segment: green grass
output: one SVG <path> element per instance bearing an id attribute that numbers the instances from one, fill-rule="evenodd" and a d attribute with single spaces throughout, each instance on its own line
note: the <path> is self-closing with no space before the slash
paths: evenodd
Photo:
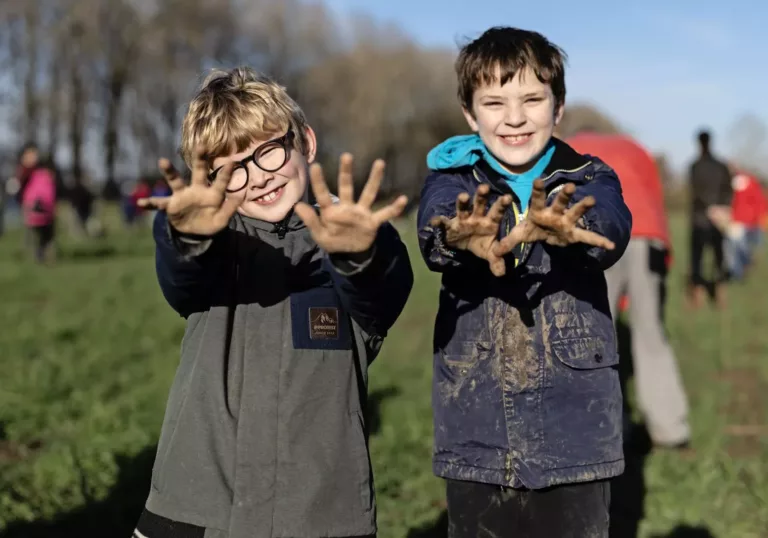
<path id="1" fill-rule="evenodd" d="M 149 473 L 168 390 L 176 365 L 184 322 L 165 305 L 154 276 L 152 245 L 148 232 L 122 232 L 112 226 L 109 238 L 88 244 L 63 239 L 60 261 L 54 268 L 38 267 L 22 259 L 19 234 L 11 233 L 0 238 L 0 443 L 0 535 L 25 537 L 70 535 L 127 536 L 147 493 Z M 768 380 L 768 319 L 762 290 L 768 278 L 768 264 L 762 262 L 747 283 L 730 288 L 730 308 L 724 315 L 708 308 L 692 314 L 683 308 L 682 290 L 686 231 L 678 219 L 673 219 L 677 250 L 668 306 L 668 329 L 689 393 L 695 455 L 653 451 L 646 459 L 642 479 L 646 491 L 640 536 L 670 536 L 675 527 L 703 527 L 716 537 L 746 538 L 764 536 L 768 525 L 768 453 L 765 433 Z M 416 276 L 412 297 L 371 371 L 371 389 L 381 424 L 371 442 L 378 495 L 381 538 L 432 536 L 429 529 L 442 515 L 443 485 L 431 472 L 432 431 L 430 401 L 432 327 L 439 283 L 437 277 L 427 272 L 415 247 L 412 223 L 403 223 Z M 758 435 L 728 435 L 729 426 L 756 427 Z"/>

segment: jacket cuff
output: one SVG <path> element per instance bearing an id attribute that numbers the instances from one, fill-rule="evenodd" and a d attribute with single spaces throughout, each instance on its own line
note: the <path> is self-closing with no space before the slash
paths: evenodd
<path id="1" fill-rule="evenodd" d="M 213 238 L 208 236 L 204 236 L 193 234 L 182 233 L 177 230 L 166 220 L 166 231 L 171 242 L 176 250 L 183 258 L 188 259 L 199 256 L 207 252 L 213 242 Z"/>
<path id="2" fill-rule="evenodd" d="M 362 272 L 372 263 L 376 253 L 376 246 L 374 242 L 372 247 L 366 251 L 359 253 L 341 253 L 329 254 L 329 260 L 334 269 L 340 274 L 344 276 L 352 276 Z"/>

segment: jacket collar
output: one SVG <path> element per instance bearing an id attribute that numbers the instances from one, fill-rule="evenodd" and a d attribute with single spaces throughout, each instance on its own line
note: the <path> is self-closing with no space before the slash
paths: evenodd
<path id="1" fill-rule="evenodd" d="M 552 181 L 557 181 L 557 176 L 561 174 L 568 174 L 576 172 L 584 168 L 592 162 L 589 158 L 577 152 L 568 144 L 557 138 L 553 138 L 555 146 L 555 151 L 550 162 L 545 169 L 541 177 L 549 187 Z M 504 180 L 485 160 L 480 160 L 475 167 L 478 180 L 487 182 L 498 191 L 508 194 L 511 190 Z"/>

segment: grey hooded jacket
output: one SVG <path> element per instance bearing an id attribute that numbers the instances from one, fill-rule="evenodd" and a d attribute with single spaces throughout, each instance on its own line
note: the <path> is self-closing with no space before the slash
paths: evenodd
<path id="1" fill-rule="evenodd" d="M 157 276 L 167 302 L 187 321 L 178 370 L 170 392 L 156 458 L 147 509 L 160 516 L 214 530 L 229 538 L 305 538 L 367 535 L 376 532 L 376 512 L 365 415 L 368 364 L 376 357 L 384 337 L 404 307 L 414 279 L 407 251 L 392 225 L 383 225 L 370 252 L 358 259 L 327 254 L 318 247 L 299 218 L 292 214 L 278 225 L 235 215 L 229 227 L 212 238 L 181 237 L 171 229 L 163 212 L 158 213 L 154 225 Z"/>

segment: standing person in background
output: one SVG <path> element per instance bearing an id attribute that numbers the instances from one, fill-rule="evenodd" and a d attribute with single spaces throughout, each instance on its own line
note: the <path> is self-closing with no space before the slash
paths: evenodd
<path id="1" fill-rule="evenodd" d="M 705 249 L 711 248 L 715 256 L 714 294 L 717 305 L 721 308 L 725 306 L 725 284 L 728 275 L 724 257 L 724 238 L 722 233 L 710 218 L 709 213 L 713 207 L 730 205 L 732 197 L 731 174 L 726 164 L 711 153 L 711 134 L 703 129 L 698 135 L 700 154 L 690 167 L 689 178 L 691 197 L 691 264 L 689 290 L 690 305 L 695 308 L 701 307 L 705 298 L 707 282 L 702 273 L 702 262 Z"/>
<path id="2" fill-rule="evenodd" d="M 732 183 L 733 197 L 730 209 L 730 232 L 728 242 L 728 265 L 730 278 L 741 280 L 753 262 L 755 251 L 760 244 L 768 213 L 768 202 L 759 181 L 754 176 L 743 171 L 734 166 L 732 170 L 734 175 Z"/>
<path id="3" fill-rule="evenodd" d="M 19 153 L 17 171 L 16 176 L 19 186 L 18 190 L 16 194 L 18 203 L 22 203 L 24 192 L 33 171 L 38 168 L 40 161 L 39 149 L 35 142 L 26 142 Z"/>
<path id="4" fill-rule="evenodd" d="M 29 232 L 29 236 L 33 239 L 34 256 L 37 263 L 53 262 L 55 257 L 54 237 L 55 233 L 56 185 L 55 173 L 50 165 L 36 166 L 29 175 L 25 182 L 25 187 L 21 189 L 22 195 L 21 203 L 23 212 L 25 226 Z"/>
<path id="5" fill-rule="evenodd" d="M 654 445 L 666 447 L 685 447 L 689 442 L 688 403 L 675 356 L 665 334 L 664 319 L 666 280 L 671 250 L 671 245 L 661 178 L 654 158 L 636 141 L 626 136 L 583 131 L 566 140 L 579 153 L 597 156 L 615 170 L 619 178 L 626 202 L 631 212 L 633 225 L 629 245 L 623 257 L 605 272 L 612 317 L 617 320 L 619 302 L 625 293 L 629 299 L 629 320 L 631 331 L 633 366 L 638 404 Z M 625 415 L 625 428 L 629 425 L 628 415 Z"/>
<path id="6" fill-rule="evenodd" d="M 36 143 L 28 140 L 22 147 L 18 155 L 16 174 L 15 181 L 17 187 L 14 195 L 19 206 L 23 206 L 24 193 L 32 173 L 38 168 L 40 159 L 39 149 Z M 29 248 L 33 245 L 34 239 L 30 234 L 29 229 L 26 225 L 23 240 L 23 246 L 25 249 Z"/>

